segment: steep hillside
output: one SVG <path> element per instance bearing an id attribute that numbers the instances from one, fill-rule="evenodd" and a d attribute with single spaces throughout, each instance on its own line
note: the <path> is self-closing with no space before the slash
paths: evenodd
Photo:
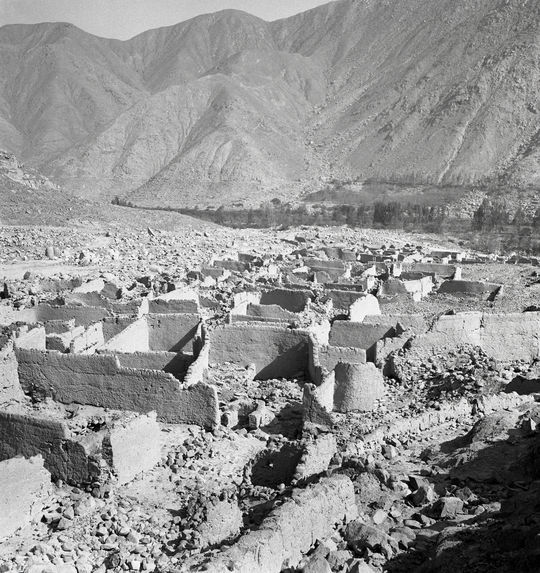
<path id="1" fill-rule="evenodd" d="M 491 182 L 528 187 L 540 185 L 540 6 L 536 0 L 340 0 L 272 24 L 241 12 L 228 10 L 148 32 L 125 42 L 94 37 L 64 23 L 0 27 L 0 145 L 21 155 L 25 162 L 37 167 L 78 195 L 107 200 L 118 194 L 130 194 L 130 200 L 149 205 L 199 206 L 259 202 L 273 197 L 288 198 L 321 188 L 324 179 L 375 179 L 409 184 L 458 185 Z"/>
<path id="2" fill-rule="evenodd" d="M 469 183 L 499 176 L 520 161 L 539 127 L 536 112 L 540 94 L 539 59 L 540 5 L 533 1 L 509 0 L 439 0 L 427 2 L 423 0 L 336 2 L 325 11 L 312 11 L 278 25 L 282 44 L 326 63 L 331 71 L 333 83 L 321 118 L 312 124 L 315 139 L 321 142 L 336 171 L 358 176 L 438 183 Z M 315 23 L 326 32 L 315 38 L 303 32 Z"/>
<path id="3" fill-rule="evenodd" d="M 62 226 L 90 228 L 94 232 L 99 231 L 126 230 L 126 228 L 143 229 L 149 226 L 160 230 L 178 230 L 216 228 L 213 224 L 173 212 L 167 213 L 127 208 L 80 198 L 67 193 L 41 174 L 21 164 L 13 154 L 0 150 L 0 226 L 29 225 L 62 227 Z"/>

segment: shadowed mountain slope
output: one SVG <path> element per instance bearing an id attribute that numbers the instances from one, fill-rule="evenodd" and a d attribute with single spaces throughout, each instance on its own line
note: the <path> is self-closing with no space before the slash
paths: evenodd
<path id="1" fill-rule="evenodd" d="M 131 193 L 130 199 L 145 205 L 199 206 L 257 202 L 274 197 L 289 198 L 321 186 L 321 177 L 362 180 L 370 178 L 399 182 L 463 185 L 500 180 L 526 186 L 540 184 L 540 6 L 536 0 L 341 0 L 271 24 L 242 12 L 229 10 L 202 16 L 177 25 L 145 32 L 126 42 L 95 37 L 67 24 L 11 25 L 0 28 L 0 144 L 75 193 L 92 198 Z"/>

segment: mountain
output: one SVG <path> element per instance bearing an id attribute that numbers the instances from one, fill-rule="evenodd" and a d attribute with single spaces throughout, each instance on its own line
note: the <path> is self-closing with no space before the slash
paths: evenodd
<path id="1" fill-rule="evenodd" d="M 201 230 L 215 227 L 212 223 L 207 222 L 174 212 L 167 212 L 132 209 L 101 202 L 92 201 L 67 193 L 41 174 L 23 164 L 11 153 L 0 150 L 0 226 L 26 225 L 39 226 L 63 226 L 89 228 L 94 232 L 100 229 L 103 233 L 117 230 L 140 229 L 149 226 L 161 230 L 184 230 L 188 229 Z"/>
<path id="2" fill-rule="evenodd" d="M 77 195 L 99 200 L 125 194 L 135 203 L 146 205 L 201 206 L 258 202 L 276 197 L 289 199 L 324 186 L 326 181 L 375 180 L 404 184 L 441 186 L 502 185 L 536 189 L 540 182 L 540 4 L 535 0 L 341 0 L 277 22 L 267 22 L 233 9 L 203 16 L 169 27 L 147 31 L 127 41 L 98 38 L 67 24 L 10 25 L 0 29 L 0 144 Z"/>
<path id="3" fill-rule="evenodd" d="M 52 191 L 59 191 L 58 187 L 46 177 L 32 170 L 26 169 L 24 165 L 20 163 L 14 155 L 0 149 L 0 186 L 3 188 L 10 188 L 14 189 L 22 187 L 29 190 Z"/>

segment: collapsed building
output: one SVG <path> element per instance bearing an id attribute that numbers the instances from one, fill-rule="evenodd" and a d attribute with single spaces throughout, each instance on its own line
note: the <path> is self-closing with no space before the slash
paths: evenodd
<path id="1" fill-rule="evenodd" d="M 301 390 L 301 428 L 331 429 L 350 413 L 372 413 L 388 391 L 387 376 L 400 379 L 404 360 L 417 361 L 471 347 L 500 362 L 522 361 L 531 364 L 540 359 L 540 312 L 496 313 L 483 311 L 454 312 L 428 318 L 422 313 L 396 313 L 391 308 L 397 300 L 413 305 L 426 299 L 449 294 L 492 301 L 503 294 L 501 285 L 463 280 L 461 270 L 467 259 L 455 253 L 433 253 L 431 260 L 419 256 L 418 249 L 370 249 L 363 252 L 331 246 L 318 253 L 304 249 L 287 262 L 240 254 L 236 260 L 216 260 L 190 273 L 185 284 L 175 286 L 167 293 L 148 293 L 145 297 L 124 298 L 121 288 L 104 278 L 61 286 L 50 300 L 17 310 L 7 305 L 0 308 L 0 323 L 7 326 L 0 349 L 2 384 L 0 391 L 0 483 L 13 484 L 14 476 L 28 474 L 13 494 L 3 495 L 0 536 L 9 536 L 39 515 L 53 479 L 101 495 L 109 488 L 129 483 L 162 463 L 164 443 L 162 429 L 182 425 L 197 426 L 211 433 L 223 428 L 265 430 L 279 417 L 263 401 L 231 395 L 217 382 L 224 364 L 243 373 L 242 384 L 280 379 Z M 258 529 L 243 531 L 234 544 L 216 555 L 209 570 L 228 571 L 232 562 L 237 571 L 280 571 L 284 562 L 296 567 L 315 539 L 356 518 L 352 483 L 344 476 L 317 480 L 296 490 L 292 499 L 265 518 Z M 336 453 L 336 444 L 321 439 L 270 452 L 259 448 L 256 456 L 284 456 L 292 465 L 287 478 L 271 478 L 270 483 L 301 484 L 325 473 Z M 210 297 L 213 288 L 247 272 L 260 281 L 256 288 L 231 292 L 224 310 Z M 287 528 L 296 529 L 308 515 L 312 526 L 301 539 L 288 543 Z M 211 538 L 216 546 L 241 527 L 236 522 Z M 295 515 L 286 519 L 287 506 Z M 314 518 L 323 511 L 323 522 Z"/>

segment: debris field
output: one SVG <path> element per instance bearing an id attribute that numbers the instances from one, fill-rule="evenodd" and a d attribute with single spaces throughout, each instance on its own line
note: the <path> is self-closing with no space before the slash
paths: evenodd
<path id="1" fill-rule="evenodd" d="M 436 245 L 430 237 L 394 236 L 390 233 L 316 228 L 276 231 L 187 230 L 183 235 L 148 229 L 142 233 L 80 233 L 3 227 L 0 262 L 0 424 L 0 572 L 103 573 L 107 571 L 313 573 L 538 571 L 540 523 L 540 433 L 540 261 L 487 256 L 452 245 Z"/>

